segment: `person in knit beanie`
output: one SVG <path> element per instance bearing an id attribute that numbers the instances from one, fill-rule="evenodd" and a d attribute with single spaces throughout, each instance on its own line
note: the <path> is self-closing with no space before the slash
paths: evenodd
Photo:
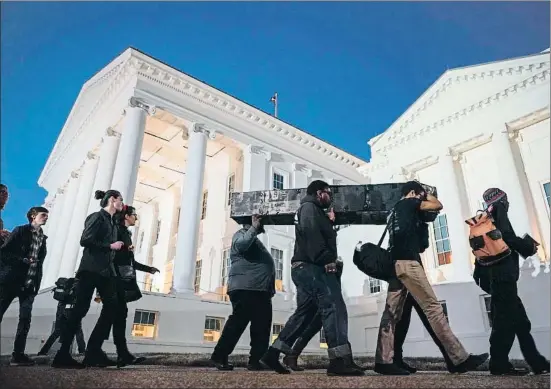
<path id="1" fill-rule="evenodd" d="M 537 247 L 534 243 L 517 236 L 508 217 L 509 203 L 506 192 L 498 188 L 489 188 L 482 194 L 487 206 L 487 211 L 491 214 L 495 226 L 501 233 L 503 240 L 511 250 L 511 254 L 500 261 L 489 266 L 482 266 L 476 261 L 473 277 L 478 285 L 487 293 L 491 294 L 491 317 L 492 331 L 490 337 L 490 360 L 489 367 L 492 375 L 511 375 L 516 376 L 528 374 L 529 370 L 514 368 L 509 360 L 509 354 L 516 335 L 524 357 L 534 374 L 543 374 L 549 372 L 549 361 L 539 353 L 534 340 L 530 332 L 531 324 L 517 290 L 517 283 L 520 274 L 519 263 L 519 255 L 526 258 L 536 253 Z"/>

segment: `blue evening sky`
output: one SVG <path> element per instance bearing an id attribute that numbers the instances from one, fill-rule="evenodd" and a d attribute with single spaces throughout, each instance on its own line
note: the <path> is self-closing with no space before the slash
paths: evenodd
<path id="1" fill-rule="evenodd" d="M 41 204 L 47 193 L 35 183 L 83 83 L 130 45 L 267 112 L 273 112 L 269 100 L 275 90 L 280 96 L 279 117 L 286 121 L 364 159 L 369 160 L 368 140 L 385 129 L 433 82 L 448 68 L 463 66 L 536 53 L 548 48 L 550 35 L 549 2 L 465 2 L 461 3 L 437 2 L 366 2 L 336 3 L 251 2 L 233 3 L 183 2 L 58 3 L 1 2 L 1 181 L 10 187 L 10 200 L 2 217 L 8 229 L 25 222 L 25 212 L 31 206 Z"/>

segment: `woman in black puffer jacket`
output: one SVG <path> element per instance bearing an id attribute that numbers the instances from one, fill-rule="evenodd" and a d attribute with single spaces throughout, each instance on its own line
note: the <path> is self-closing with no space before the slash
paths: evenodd
<path id="1" fill-rule="evenodd" d="M 137 218 L 136 210 L 134 207 L 125 205 L 122 210 L 115 213 L 113 219 L 117 229 L 117 240 L 123 242 L 123 247 L 115 255 L 113 260 L 117 277 L 118 294 L 120 299 L 121 315 L 123 315 L 126 321 L 128 310 L 127 303 L 139 300 L 142 296 L 136 280 L 136 270 L 147 272 L 154 274 L 160 272 L 157 268 L 148 266 L 135 261 L 134 254 L 134 247 L 132 243 L 132 237 L 129 228 L 135 225 Z M 128 351 L 125 357 L 118 357 L 117 366 L 121 367 L 126 365 L 142 363 L 146 359 L 143 357 L 135 357 Z M 108 338 L 111 326 L 109 327 L 105 337 Z"/>

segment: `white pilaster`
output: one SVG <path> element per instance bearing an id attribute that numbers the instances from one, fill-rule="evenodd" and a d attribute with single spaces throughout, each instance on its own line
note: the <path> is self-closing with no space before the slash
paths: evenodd
<path id="1" fill-rule="evenodd" d="M 268 190 L 272 186 L 269 184 L 268 169 L 268 161 L 270 157 L 270 154 L 265 152 L 261 147 L 249 145 L 243 149 L 243 191 L 246 192 L 251 191 Z"/>
<path id="2" fill-rule="evenodd" d="M 181 198 L 181 210 L 178 227 L 178 233 L 176 247 L 176 255 L 173 267 L 173 292 L 180 293 L 194 293 L 194 278 L 198 239 L 198 233 L 201 214 L 201 209 L 206 151 L 208 137 L 213 137 L 215 133 L 209 131 L 201 124 L 194 124 L 192 129 L 188 131 L 188 156 L 185 176 L 183 182 L 183 192 Z"/>
<path id="3" fill-rule="evenodd" d="M 504 130 L 494 133 L 492 141 L 492 145 L 495 151 L 495 156 L 499 159 L 497 163 L 501 185 L 501 189 L 506 192 L 510 205 L 508 215 L 512 225 L 517 235 L 521 236 L 526 233 L 528 233 L 535 237 L 530 221 L 531 209 L 528 207 L 532 200 L 526 198 L 522 189 L 523 185 L 511 146 L 510 136 L 509 132 Z"/>
<path id="4" fill-rule="evenodd" d="M 471 251 L 468 240 L 468 231 L 466 223 L 464 222 L 467 217 L 463 208 L 463 202 L 461 198 L 461 193 L 463 193 L 463 187 L 460 183 L 460 177 L 456 169 L 462 168 L 457 165 L 452 155 L 444 155 L 439 158 L 438 166 L 440 173 L 439 185 L 437 186 L 438 196 L 444 206 L 443 211 L 446 216 L 452 254 L 453 280 L 458 282 L 467 281 L 472 281 Z"/>
<path id="5" fill-rule="evenodd" d="M 312 170 L 307 168 L 305 165 L 294 163 L 292 165 L 292 172 L 293 186 L 291 187 L 298 189 L 307 188 L 308 184 L 308 180 L 312 175 Z"/>
<path id="6" fill-rule="evenodd" d="M 55 244 L 55 236 L 58 224 L 58 221 L 63 209 L 63 203 L 64 197 L 62 189 L 58 189 L 51 204 L 46 204 L 47 209 L 49 210 L 48 227 L 46 234 L 48 237 L 47 242 L 47 254 L 43 264 L 43 276 L 41 284 L 41 288 L 45 288 L 53 285 L 52 276 L 50 276 L 52 265 L 52 260 L 51 253 Z"/>
<path id="7" fill-rule="evenodd" d="M 51 272 L 52 281 L 55 282 L 59 276 L 72 276 L 72 269 L 67 270 L 62 268 L 62 258 L 67 239 L 71 219 L 77 197 L 80 179 L 80 175 L 76 172 L 72 172 L 67 187 L 67 191 L 65 197 L 63 209 L 60 219 L 56 222 L 58 225 L 55 237 L 55 241 L 51 257 L 52 261 L 50 270 Z"/>
<path id="8" fill-rule="evenodd" d="M 72 275 L 76 269 L 76 265 L 80 247 L 80 240 L 84 227 L 84 222 L 87 215 L 88 208 L 98 165 L 98 160 L 95 154 L 88 153 L 81 171 L 80 182 L 75 203 L 69 225 L 69 228 L 62 257 L 61 273 Z"/>
<path id="9" fill-rule="evenodd" d="M 119 190 L 126 204 L 132 204 L 135 190 L 140 159 L 144 136 L 146 115 L 146 111 L 154 109 L 139 102 L 136 99 L 132 98 L 129 105 L 125 110 L 124 128 L 121 138 L 115 168 L 111 185 L 111 189 Z"/>

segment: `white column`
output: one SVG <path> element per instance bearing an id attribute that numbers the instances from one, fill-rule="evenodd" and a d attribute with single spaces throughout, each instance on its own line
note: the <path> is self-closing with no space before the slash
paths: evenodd
<path id="1" fill-rule="evenodd" d="M 440 176 L 439 185 L 437 186 L 438 196 L 444 207 L 442 212 L 446 215 L 449 236 L 452 255 L 453 277 L 453 281 L 472 281 L 471 251 L 468 239 L 469 235 L 467 225 L 464 221 L 467 217 L 463 208 L 463 202 L 460 197 L 463 192 L 462 186 L 459 181 L 460 178 L 456 170 L 461 168 L 456 163 L 453 156 L 449 155 L 444 155 L 439 158 L 438 166 L 440 171 Z"/>
<path id="2" fill-rule="evenodd" d="M 198 234 L 201 212 L 201 208 L 207 140 L 215 135 L 200 124 L 194 124 L 192 129 L 188 131 L 188 156 L 186 170 L 183 183 L 183 191 L 180 204 L 181 208 L 176 246 L 176 255 L 173 267 L 173 292 L 180 293 L 194 293 L 194 275 L 197 252 Z"/>
<path id="3" fill-rule="evenodd" d="M 62 211 L 63 203 L 63 190 L 57 190 L 55 196 L 51 202 L 46 204 L 46 207 L 49 211 L 49 216 L 47 225 L 48 229 L 45 233 L 48 238 L 46 242 L 47 246 L 47 255 L 43 264 L 43 276 L 41 284 L 41 288 L 45 288 L 50 286 L 54 283 L 51 282 L 49 273 L 51 268 L 51 251 L 55 242 L 55 234 L 58 223 L 56 221 L 59 215 Z"/>
<path id="4" fill-rule="evenodd" d="M 501 185 L 500 189 L 506 192 L 510 205 L 508 216 L 515 231 L 518 236 L 528 233 L 535 237 L 533 229 L 531 228 L 530 217 L 531 213 L 528 204 L 531 204 L 532 199 L 527 199 L 523 191 L 522 185 L 523 185 L 511 146 L 510 137 L 506 130 L 494 133 L 492 141 L 492 145 L 495 151 L 494 154 L 497 159 L 498 168 Z M 542 170 L 549 168 L 542 166 Z"/>
<path id="5" fill-rule="evenodd" d="M 63 211 L 55 224 L 58 224 L 55 236 L 55 243 L 52 252 L 50 274 L 54 283 L 59 276 L 72 276 L 72 273 L 62 272 L 62 257 L 67 241 L 66 239 L 69 231 L 69 226 L 77 197 L 79 185 L 79 174 L 76 172 L 72 172 L 70 176 L 64 201 Z"/>
<path id="6" fill-rule="evenodd" d="M 88 153 L 86 159 L 82 168 L 79 186 L 77 194 L 77 198 L 75 202 L 71 219 L 69 224 L 69 228 L 62 257 L 61 274 L 65 274 L 72 275 L 75 271 L 78 256 L 80 247 L 80 240 L 84 227 L 84 222 L 87 215 L 88 208 L 98 165 L 98 161 L 96 155 L 92 153 Z"/>
<path id="7" fill-rule="evenodd" d="M 126 204 L 132 204 L 136 187 L 138 171 L 145 130 L 146 111 L 149 107 L 131 98 L 129 107 L 125 109 L 124 128 L 122 134 L 111 185 L 111 189 L 120 191 Z"/>

